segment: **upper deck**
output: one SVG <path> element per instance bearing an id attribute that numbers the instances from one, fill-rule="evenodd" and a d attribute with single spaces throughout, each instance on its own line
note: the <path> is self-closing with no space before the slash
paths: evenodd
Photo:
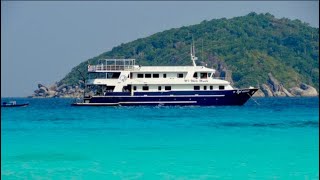
<path id="1" fill-rule="evenodd" d="M 115 71 L 130 71 L 134 70 L 135 66 L 135 59 L 105 59 L 99 61 L 98 65 L 88 65 L 88 72 L 98 72 Z"/>
<path id="2" fill-rule="evenodd" d="M 209 72 L 213 73 L 216 71 L 213 69 L 202 66 L 141 66 L 135 65 L 135 59 L 105 59 L 100 61 L 98 65 L 88 65 L 88 72 L 117 72 L 121 71 L 140 72 L 189 72 L 193 71 L 202 72 Z"/>

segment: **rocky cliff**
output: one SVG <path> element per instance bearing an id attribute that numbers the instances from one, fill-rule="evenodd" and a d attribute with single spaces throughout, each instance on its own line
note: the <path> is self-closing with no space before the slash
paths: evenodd
<path id="1" fill-rule="evenodd" d="M 254 97 L 306 97 L 317 96 L 319 95 L 316 89 L 313 87 L 302 82 L 299 86 L 290 88 L 287 90 L 270 72 L 268 75 L 268 81 L 265 83 L 260 85 L 259 89 L 254 95 Z M 38 84 L 38 89 L 34 91 L 34 94 L 30 97 L 37 98 L 78 98 L 83 97 L 84 89 L 83 83 L 79 82 L 79 85 L 75 86 L 71 86 L 69 85 L 56 83 L 47 87 L 41 84 Z M 232 84 L 233 82 L 231 77 L 232 73 L 231 71 L 228 71 L 226 67 L 220 64 L 217 72 L 215 76 L 221 77 L 227 80 Z M 85 92 L 91 94 L 94 92 Z"/>

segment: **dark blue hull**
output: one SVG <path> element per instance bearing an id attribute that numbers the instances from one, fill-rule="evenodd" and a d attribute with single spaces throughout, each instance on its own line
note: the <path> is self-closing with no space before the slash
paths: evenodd
<path id="1" fill-rule="evenodd" d="M 245 104 L 248 100 L 258 89 L 241 89 L 237 90 L 230 90 L 208 91 L 179 91 L 157 92 L 135 92 L 133 96 L 128 92 L 124 92 L 118 93 L 115 92 L 109 93 L 104 96 L 94 96 L 89 98 L 85 98 L 83 103 L 78 103 L 72 104 L 78 106 L 115 106 L 119 105 L 124 106 L 150 105 L 187 105 L 210 106 L 220 106 L 224 105 L 226 106 L 237 105 L 239 106 Z"/>

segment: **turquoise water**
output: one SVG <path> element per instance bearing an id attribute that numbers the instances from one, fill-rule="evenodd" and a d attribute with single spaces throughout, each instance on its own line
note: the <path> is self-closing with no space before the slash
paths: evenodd
<path id="1" fill-rule="evenodd" d="M 244 106 L 234 107 L 71 107 L 71 99 L 17 99 L 21 102 L 29 101 L 30 106 L 19 108 L 1 108 L 1 179 L 8 179 L 319 179 L 319 98 L 256 98 L 257 104 L 251 99 Z"/>

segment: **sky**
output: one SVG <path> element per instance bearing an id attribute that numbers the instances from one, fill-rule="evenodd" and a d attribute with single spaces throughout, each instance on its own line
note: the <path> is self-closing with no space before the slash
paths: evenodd
<path id="1" fill-rule="evenodd" d="M 38 84 L 50 85 L 62 79 L 75 66 L 88 59 L 110 50 L 115 46 L 154 34 L 168 29 L 197 24 L 205 20 L 243 16 L 251 12 L 262 13 L 271 13 L 277 18 L 285 17 L 291 19 L 298 19 L 309 24 L 314 27 L 319 27 L 319 1 L 214 1 L 203 1 L 199 2 L 193 1 L 158 1 L 154 2 L 140 1 L 119 1 L 73 1 L 1 1 L 1 97 L 24 97 L 32 95 Z"/>

